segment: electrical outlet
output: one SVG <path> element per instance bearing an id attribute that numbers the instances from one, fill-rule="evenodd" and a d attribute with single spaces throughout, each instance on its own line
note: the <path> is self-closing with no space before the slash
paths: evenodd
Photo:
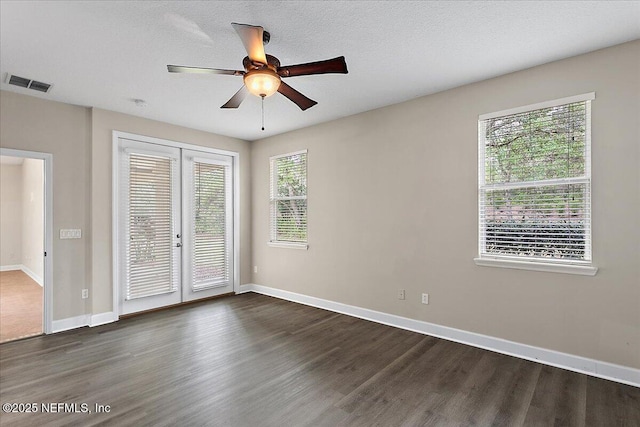
<path id="1" fill-rule="evenodd" d="M 82 289 L 82 299 L 87 299 L 89 296 L 89 290 L 87 289 Z"/>
<path id="2" fill-rule="evenodd" d="M 259 272 L 258 271 L 258 266 L 254 266 L 253 271 L 255 273 Z"/>
<path id="3" fill-rule="evenodd" d="M 405 291 L 404 289 L 400 289 L 399 291 L 398 289 L 398 299 L 401 300 L 405 300 Z"/>
<path id="4" fill-rule="evenodd" d="M 423 293 L 422 296 L 422 301 L 421 299 L 422 304 L 428 304 L 429 295 L 427 293 Z"/>

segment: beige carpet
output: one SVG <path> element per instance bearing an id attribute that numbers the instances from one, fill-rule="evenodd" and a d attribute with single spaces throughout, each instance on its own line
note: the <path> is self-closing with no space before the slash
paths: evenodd
<path id="1" fill-rule="evenodd" d="M 43 312 L 43 288 L 22 271 L 12 271 L 0 272 L 0 342 L 4 342 L 35 335 L 42 334 Z"/>

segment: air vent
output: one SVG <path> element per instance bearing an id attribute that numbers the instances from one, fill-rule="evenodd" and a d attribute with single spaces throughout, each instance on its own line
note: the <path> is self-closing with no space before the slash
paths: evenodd
<path id="1" fill-rule="evenodd" d="M 29 86 L 29 88 L 35 90 L 46 93 L 50 89 L 51 85 L 49 84 L 33 80 Z"/>
<path id="2" fill-rule="evenodd" d="M 27 79 L 13 75 L 10 75 L 9 84 L 10 84 L 26 88 L 28 88 L 31 81 Z"/>
<path id="3" fill-rule="evenodd" d="M 7 83 L 13 85 L 34 90 L 41 92 L 47 93 L 50 89 L 52 85 L 18 76 L 9 74 L 7 77 Z"/>

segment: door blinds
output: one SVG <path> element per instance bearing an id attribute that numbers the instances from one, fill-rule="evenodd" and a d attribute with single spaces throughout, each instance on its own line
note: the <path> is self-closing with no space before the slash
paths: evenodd
<path id="1" fill-rule="evenodd" d="M 191 224 L 191 235 L 193 240 L 192 251 L 193 262 L 192 269 L 192 289 L 196 291 L 227 284 L 230 279 L 230 257 L 228 228 L 230 219 L 227 210 L 226 198 L 230 196 L 227 191 L 229 186 L 228 167 L 223 165 L 201 162 L 194 158 L 193 167 L 193 188 L 191 204 L 192 219 Z"/>
<path id="2" fill-rule="evenodd" d="M 131 153 L 127 153 L 123 158 L 124 164 L 122 170 L 126 175 L 123 181 L 126 185 L 126 199 L 123 205 L 126 210 L 124 218 L 127 223 L 125 240 L 126 248 L 125 260 L 126 276 L 126 300 L 174 292 L 178 290 L 178 260 L 173 247 L 173 237 L 175 233 L 175 221 L 172 202 L 173 179 L 175 179 L 175 159 L 168 157 Z"/>

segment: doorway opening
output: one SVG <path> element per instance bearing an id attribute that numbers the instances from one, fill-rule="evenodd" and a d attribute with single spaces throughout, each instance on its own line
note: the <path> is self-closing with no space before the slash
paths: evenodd
<path id="1" fill-rule="evenodd" d="M 49 268 L 46 255 L 49 239 L 47 227 L 47 207 L 49 199 L 47 192 L 47 175 L 50 170 L 51 157 L 47 154 L 3 149 L 0 152 L 0 299 L 0 343 L 21 339 L 50 332 L 48 297 Z"/>

